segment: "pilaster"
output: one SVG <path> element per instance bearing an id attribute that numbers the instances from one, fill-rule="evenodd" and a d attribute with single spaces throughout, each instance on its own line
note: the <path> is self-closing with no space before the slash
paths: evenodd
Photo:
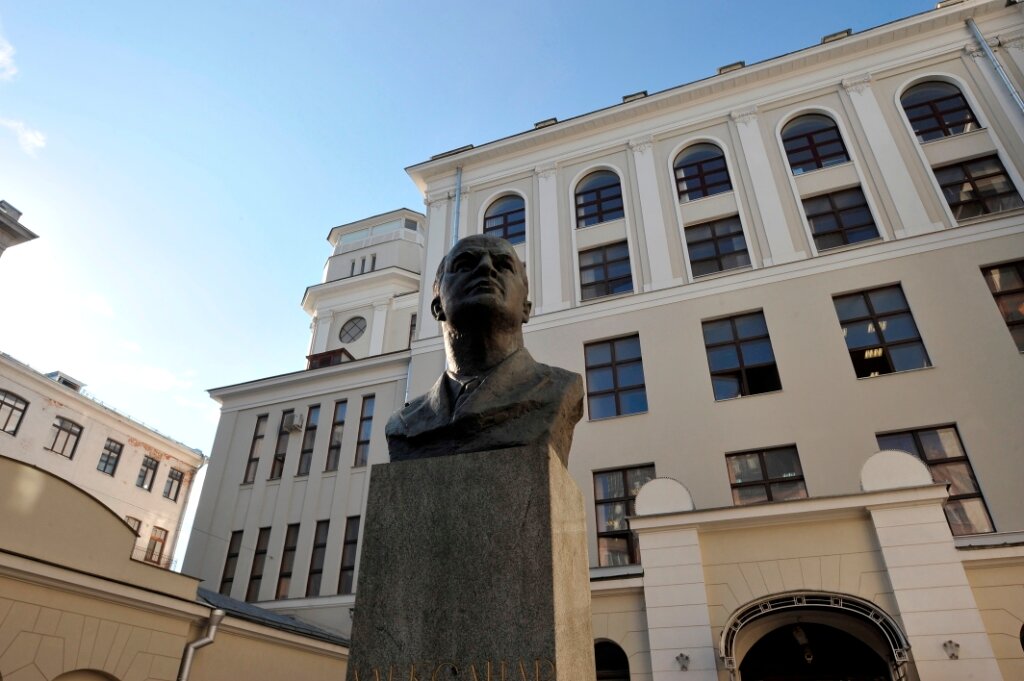
<path id="1" fill-rule="evenodd" d="M 538 313 L 552 312 L 567 307 L 562 286 L 562 276 L 563 262 L 566 255 L 562 252 L 558 216 L 557 169 L 554 165 L 537 167 L 534 171 L 537 177 L 537 234 L 539 238 L 540 272 L 540 287 L 537 308 Z"/>
<path id="2" fill-rule="evenodd" d="M 650 283 L 645 287 L 649 291 L 668 287 L 674 284 L 667 235 L 658 188 L 656 164 L 654 158 L 652 137 L 645 137 L 630 142 L 629 146 L 632 151 L 642 220 L 642 227 L 647 248 L 647 254 L 651 277 Z"/>
<path id="3" fill-rule="evenodd" d="M 380 355 L 383 351 L 386 324 L 390 303 L 389 299 L 381 301 L 374 301 L 373 306 L 373 314 L 370 327 L 369 355 Z"/>
<path id="4" fill-rule="evenodd" d="M 437 323 L 430 323 L 433 318 L 431 307 L 432 296 L 430 293 L 438 265 L 448 249 L 448 217 L 451 200 L 446 191 L 435 195 L 428 195 L 424 202 L 426 207 L 427 221 L 427 235 L 423 271 L 421 277 L 422 282 L 418 318 L 417 339 L 429 338 L 440 334 L 440 328 Z"/>

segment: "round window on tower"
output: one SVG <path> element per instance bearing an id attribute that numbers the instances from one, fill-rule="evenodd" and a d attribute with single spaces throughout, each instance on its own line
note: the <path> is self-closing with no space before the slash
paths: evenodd
<path id="1" fill-rule="evenodd" d="M 362 317 L 358 316 L 350 319 L 345 322 L 340 329 L 339 338 L 342 343 L 350 343 L 359 339 L 363 334 L 366 328 L 366 320 Z"/>

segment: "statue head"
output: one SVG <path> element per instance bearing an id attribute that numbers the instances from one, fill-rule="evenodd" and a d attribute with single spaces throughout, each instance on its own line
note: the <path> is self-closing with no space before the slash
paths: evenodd
<path id="1" fill-rule="evenodd" d="M 470 235 L 458 241 L 439 264 L 433 286 L 432 312 L 435 318 L 460 332 L 478 328 L 487 328 L 499 332 L 519 329 L 529 319 L 532 304 L 528 299 L 528 282 L 524 265 L 509 242 L 504 239 L 487 235 Z"/>

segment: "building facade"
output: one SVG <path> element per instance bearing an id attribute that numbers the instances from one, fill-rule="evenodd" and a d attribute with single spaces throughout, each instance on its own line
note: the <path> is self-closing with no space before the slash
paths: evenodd
<path id="1" fill-rule="evenodd" d="M 436 265 L 456 237 L 485 232 L 508 238 L 528 266 L 534 310 L 525 343 L 537 360 L 583 373 L 588 395 L 568 466 L 587 503 L 595 641 L 600 678 L 685 679 L 845 678 L 902 679 L 1022 678 L 1024 606 L 1024 425 L 1019 418 L 1024 389 L 1024 103 L 1024 10 L 1002 1 L 967 0 L 859 33 L 827 35 L 821 44 L 751 66 L 732 64 L 710 78 L 659 93 L 627 95 L 622 104 L 485 144 L 442 154 L 408 169 L 427 205 L 416 232 L 374 247 L 420 249 L 417 264 L 362 269 L 366 236 L 343 246 L 340 234 L 390 222 L 390 214 L 331 230 L 334 251 L 323 281 L 303 299 L 314 330 L 308 370 L 211 391 L 224 407 L 186 567 L 211 588 L 347 633 L 358 577 L 359 535 L 370 465 L 388 461 L 382 423 L 408 396 L 426 392 L 445 366 L 439 328 L 429 312 Z"/>
<path id="2" fill-rule="evenodd" d="M 9 247 L 37 238 L 36 234 L 27 229 L 20 221 L 22 213 L 6 201 L 0 199 L 0 256 Z"/>
<path id="3" fill-rule="evenodd" d="M 134 552 L 135 558 L 169 568 L 179 536 L 183 516 L 191 492 L 194 476 L 206 460 L 202 453 L 166 437 L 81 393 L 82 383 L 60 372 L 45 375 L 0 352 L 0 454 L 41 468 L 69 481 L 102 502 L 130 525 L 138 536 Z"/>

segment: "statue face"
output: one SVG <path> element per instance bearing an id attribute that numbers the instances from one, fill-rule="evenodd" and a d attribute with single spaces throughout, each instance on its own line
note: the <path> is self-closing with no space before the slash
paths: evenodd
<path id="1" fill-rule="evenodd" d="M 528 320 L 531 308 L 522 264 L 511 245 L 503 239 L 481 235 L 474 235 L 460 240 L 447 256 L 438 294 L 431 305 L 436 317 L 457 329 L 483 325 L 509 327 L 521 325 Z"/>

